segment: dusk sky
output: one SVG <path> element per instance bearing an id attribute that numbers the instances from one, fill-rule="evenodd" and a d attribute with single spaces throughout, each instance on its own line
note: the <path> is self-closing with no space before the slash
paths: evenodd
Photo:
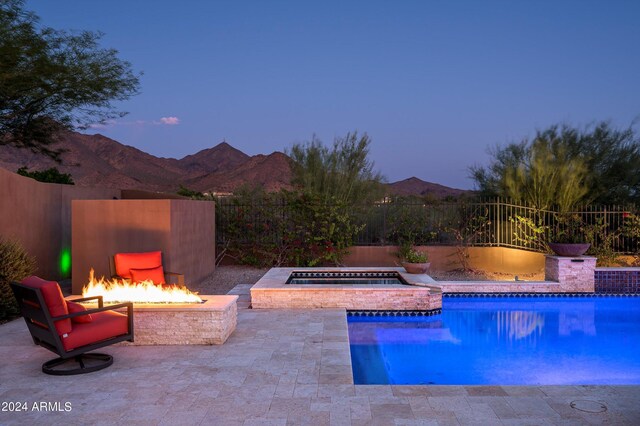
<path id="1" fill-rule="evenodd" d="M 39 14 L 42 24 L 53 28 L 104 31 L 103 46 L 118 49 L 119 57 L 132 63 L 134 71 L 142 71 L 141 94 L 118 106 L 131 114 L 103 128 L 91 129 L 86 133 L 99 133 L 158 156 L 180 158 L 224 141 L 249 154 L 270 153 L 310 139 L 314 133 L 327 144 L 355 129 L 372 137 L 371 158 L 390 182 L 414 176 L 457 188 L 472 188 L 468 166 L 488 163 L 487 147 L 531 137 L 537 130 L 562 121 L 578 126 L 609 119 L 615 127 L 627 127 L 640 118 L 640 1 L 571 0 L 533 1 L 263 1 L 68 0 L 56 1 L 28 0 L 26 8 Z"/>

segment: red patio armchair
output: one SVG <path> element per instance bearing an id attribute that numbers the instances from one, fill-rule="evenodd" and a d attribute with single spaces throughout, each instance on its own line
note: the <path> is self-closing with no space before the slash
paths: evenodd
<path id="1" fill-rule="evenodd" d="M 132 282 L 141 282 L 147 280 L 151 280 L 155 285 L 173 284 L 184 285 L 184 275 L 179 273 L 171 272 L 164 270 L 161 251 L 152 251 L 154 252 L 130 253 L 117 253 L 111 259 L 110 265 L 112 278 L 126 279 Z M 170 283 L 171 278 L 176 282 Z"/>
<path id="2" fill-rule="evenodd" d="M 9 283 L 20 306 L 21 313 L 24 318 L 35 344 L 43 347 L 59 355 L 59 357 L 44 363 L 41 368 L 44 373 L 54 375 L 73 375 L 97 371 L 112 365 L 113 357 L 108 354 L 89 352 L 99 348 L 123 341 L 134 341 L 133 324 L 133 306 L 131 302 L 107 306 L 103 306 L 102 296 L 89 297 L 70 301 L 65 300 L 57 282 L 44 280 L 34 275 L 25 279 L 20 283 L 15 282 Z M 87 309 L 77 301 L 98 300 L 98 309 Z M 115 311 L 126 307 L 126 314 Z"/>

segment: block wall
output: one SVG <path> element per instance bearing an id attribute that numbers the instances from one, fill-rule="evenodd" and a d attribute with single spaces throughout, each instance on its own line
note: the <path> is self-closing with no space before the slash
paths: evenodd
<path id="1" fill-rule="evenodd" d="M 185 284 L 198 283 L 213 272 L 215 268 L 215 206 L 213 202 L 189 200 L 101 200 L 91 201 L 77 200 L 72 202 L 72 259 L 73 263 L 72 292 L 79 295 L 88 278 L 89 270 L 93 267 L 97 276 L 110 276 L 109 261 L 114 254 L 120 252 L 139 252 L 159 250 L 163 252 L 164 268 L 169 271 L 183 273 L 185 277 Z"/>

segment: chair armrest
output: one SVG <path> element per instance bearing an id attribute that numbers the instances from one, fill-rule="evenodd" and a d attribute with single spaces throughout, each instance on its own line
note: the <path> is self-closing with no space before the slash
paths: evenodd
<path id="1" fill-rule="evenodd" d="M 179 285 L 184 285 L 184 275 L 179 273 L 167 271 L 163 271 L 166 276 L 171 276 L 176 277 L 178 282 L 176 283 Z"/>
<path id="2" fill-rule="evenodd" d="M 89 309 L 83 312 L 78 312 L 52 318 L 54 322 L 58 320 L 64 319 L 106 311 L 119 309 L 127 307 L 127 312 L 128 332 L 131 336 L 130 341 L 133 341 L 133 302 L 125 302 L 123 303 L 92 309 Z"/>
<path id="3" fill-rule="evenodd" d="M 102 295 L 98 295 L 96 296 L 92 296 L 84 298 L 76 299 L 70 301 L 75 302 L 82 302 L 90 300 L 98 299 L 98 307 L 101 308 L 103 307 L 103 297 Z"/>
<path id="4" fill-rule="evenodd" d="M 85 315 L 111 310 L 120 309 L 126 307 L 128 312 L 128 316 L 132 315 L 133 303 L 131 302 L 125 302 L 118 304 L 112 305 L 91 309 L 87 309 L 86 311 L 73 313 L 65 315 L 54 317 L 51 319 L 54 321 Z"/>

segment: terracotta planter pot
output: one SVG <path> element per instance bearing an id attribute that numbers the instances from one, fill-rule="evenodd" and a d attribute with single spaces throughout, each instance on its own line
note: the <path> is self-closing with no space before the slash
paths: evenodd
<path id="1" fill-rule="evenodd" d="M 590 246 L 590 243 L 549 243 L 549 247 L 553 250 L 556 255 L 566 257 L 573 257 L 580 256 L 586 253 Z"/>
<path id="2" fill-rule="evenodd" d="M 407 273 L 414 274 L 425 274 L 429 270 L 431 262 L 423 263 L 410 263 L 402 262 L 401 264 L 405 269 Z"/>

